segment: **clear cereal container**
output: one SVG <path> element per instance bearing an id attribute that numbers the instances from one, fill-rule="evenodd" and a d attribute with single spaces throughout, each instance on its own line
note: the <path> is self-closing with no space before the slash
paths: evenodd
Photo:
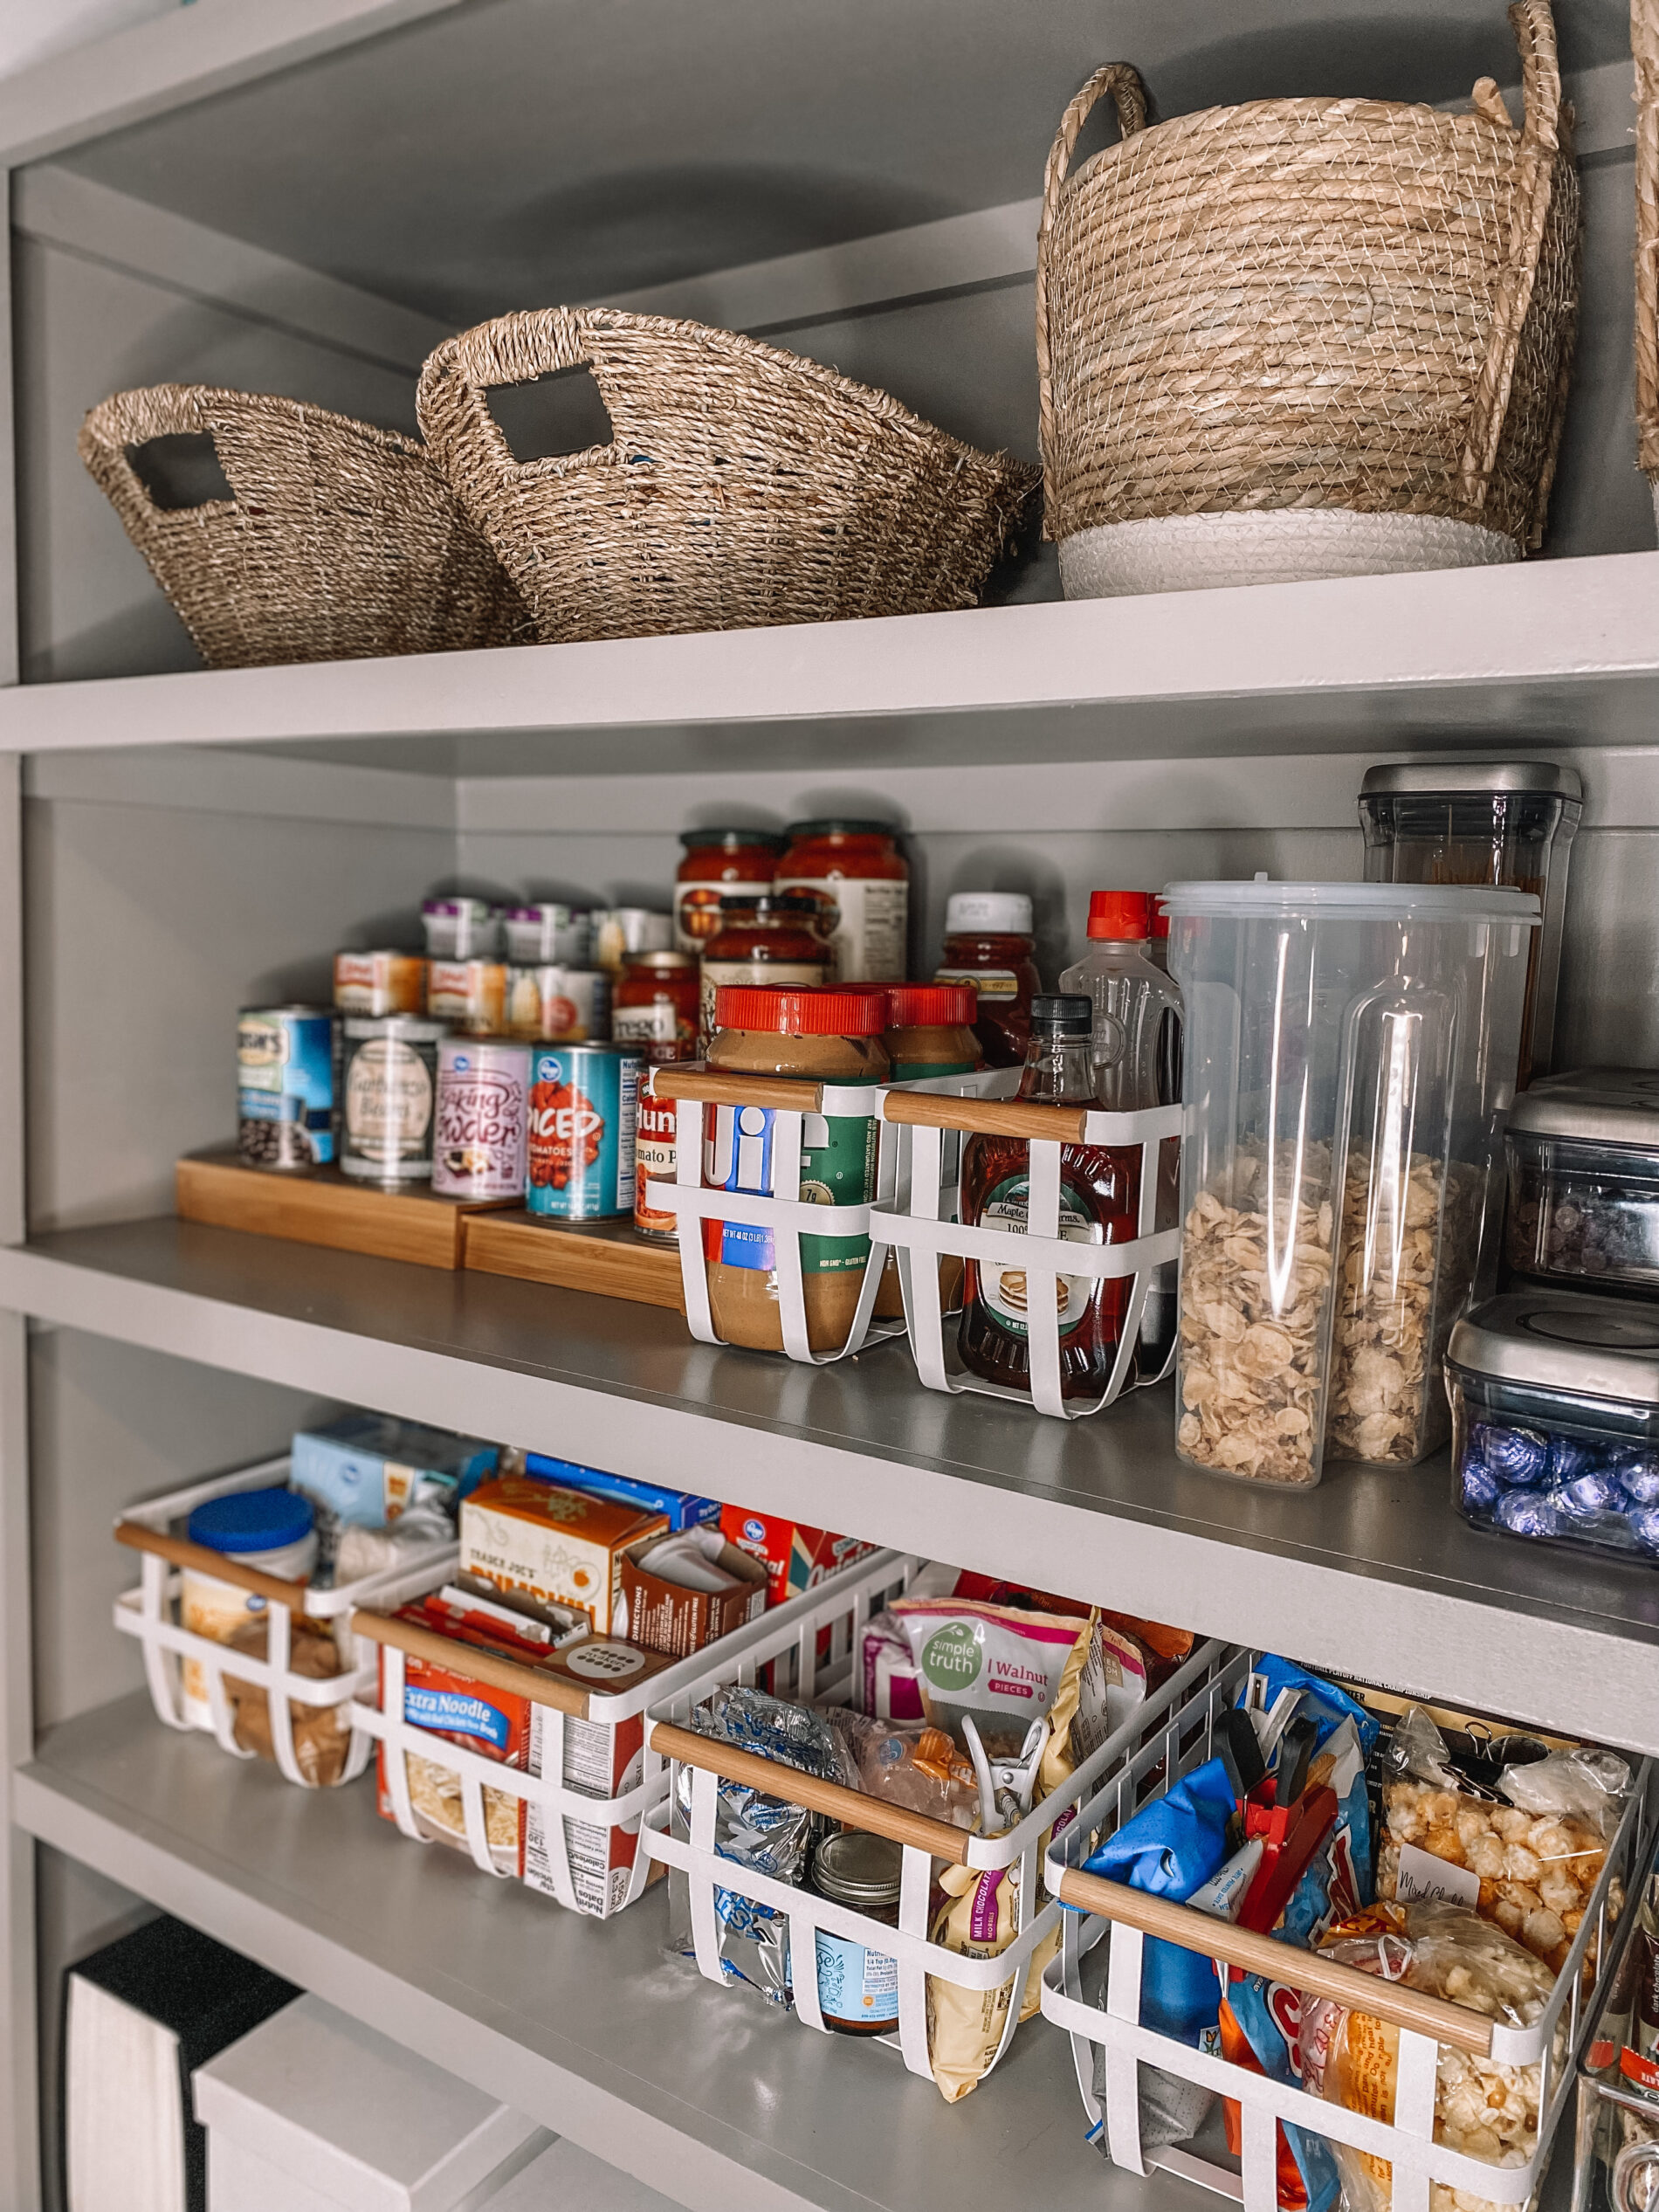
<path id="1" fill-rule="evenodd" d="M 1649 1306 L 1539 1287 L 1483 1302 L 1456 1324 L 1450 1339 L 1446 1373 L 1453 1423 L 1453 1498 L 1463 1515 L 1478 1527 L 1659 1563 L 1659 1312 Z"/>
<path id="2" fill-rule="evenodd" d="M 1257 881 L 1171 885 L 1163 894 L 1171 917 L 1170 964 L 1187 1007 L 1177 1451 L 1187 1462 L 1243 1479 L 1305 1487 L 1319 1481 L 1325 1457 L 1408 1464 L 1443 1441 L 1448 1419 L 1440 1370 L 1447 1334 L 1476 1286 L 1495 1275 L 1502 1122 L 1513 1094 L 1531 941 L 1540 913 L 1535 896 L 1504 889 Z"/>
<path id="3" fill-rule="evenodd" d="M 1646 1087 L 1639 1072 L 1621 1079 L 1617 1072 L 1601 1072 L 1599 1082 L 1558 1079 L 1518 1099 L 1511 1117 L 1507 1143 L 1509 1188 L 1504 1254 L 1511 1271 L 1531 1277 L 1566 1278 L 1589 1288 L 1626 1286 L 1649 1292 L 1659 1287 L 1659 1094 Z"/>

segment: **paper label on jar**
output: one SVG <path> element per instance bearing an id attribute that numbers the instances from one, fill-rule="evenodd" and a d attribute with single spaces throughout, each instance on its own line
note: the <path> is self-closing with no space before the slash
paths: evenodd
<path id="1" fill-rule="evenodd" d="M 1029 1309 L 1027 1271 L 982 1261 L 978 1263 L 981 1300 L 991 1319 L 1008 1333 L 1022 1338 L 1027 1335 Z M 1029 1179 L 1019 1175 L 999 1182 L 986 1202 L 980 1219 L 985 1227 L 1022 1235 L 1029 1232 Z M 1063 1337 L 1080 1326 L 1099 1286 L 1093 1278 L 1064 1275 L 1057 1278 L 1056 1297 L 1057 1325 Z M 1062 1186 L 1058 1229 L 1062 1238 L 1088 1244 L 1100 1241 L 1083 1196 L 1070 1186 Z"/>
<path id="2" fill-rule="evenodd" d="M 374 1161 L 390 1162 L 424 1158 L 428 1150 L 434 1106 L 434 1051 L 424 1052 L 398 1038 L 372 1038 L 355 1051 L 349 1063 L 345 1087 L 344 1118 L 348 1148 L 356 1154 Z"/>
<path id="3" fill-rule="evenodd" d="M 638 1099 L 636 1140 L 636 1226 L 645 1232 L 663 1237 L 677 1236 L 678 1216 L 652 1204 L 647 1189 L 651 1180 L 674 1181 L 677 1169 L 677 1107 L 672 1100 L 659 1100 L 643 1089 Z"/>
<path id="4" fill-rule="evenodd" d="M 827 1206 L 869 1203 L 875 1195 L 877 1129 L 873 1118 L 827 1116 L 808 1113 L 802 1117 L 800 1200 Z M 754 1106 L 715 1106 L 708 1110 L 704 1151 L 704 1186 L 761 1196 L 790 1196 L 772 1191 L 775 1111 Z M 774 1232 L 767 1227 L 710 1220 L 705 1223 L 705 1258 L 732 1267 L 770 1271 L 776 1265 Z M 867 1264 L 871 1246 L 868 1236 L 845 1238 L 818 1237 L 803 1233 L 800 1237 L 802 1269 L 807 1274 L 861 1270 Z"/>
<path id="5" fill-rule="evenodd" d="M 980 996 L 995 998 L 1018 996 L 1019 978 L 1013 969 L 940 968 L 935 970 L 934 982 L 941 983 L 965 984 L 974 989 Z"/>
<path id="6" fill-rule="evenodd" d="M 831 982 L 904 981 L 906 970 L 908 884 L 904 880 L 836 877 L 824 878 L 779 877 L 777 891 L 812 892 L 832 920 L 829 936 Z"/>
<path id="7" fill-rule="evenodd" d="M 1424 1899 L 1436 1899 L 1473 1907 L 1478 1903 L 1480 1879 L 1471 1869 L 1455 1865 L 1414 1845 L 1405 1844 L 1399 1850 L 1395 1890 L 1396 1900 L 1405 1903 Z"/>
<path id="8" fill-rule="evenodd" d="M 716 1033 L 715 1015 L 716 994 L 720 988 L 732 985 L 752 985 L 766 988 L 786 988 L 803 985 L 816 986 L 825 980 L 825 968 L 820 963 L 742 961 L 712 962 L 704 960 L 701 968 L 701 1034 L 705 1044 Z"/>

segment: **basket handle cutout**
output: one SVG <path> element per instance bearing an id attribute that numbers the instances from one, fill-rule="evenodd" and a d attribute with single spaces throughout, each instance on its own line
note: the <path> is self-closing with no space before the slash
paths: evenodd
<path id="1" fill-rule="evenodd" d="M 77 442 L 83 463 L 117 508 L 138 513 L 190 511 L 236 500 L 236 490 L 215 438 L 210 403 L 221 396 L 200 387 L 166 385 L 120 392 L 92 409 L 85 419 Z"/>
<path id="2" fill-rule="evenodd" d="M 1050 455 L 1055 439 L 1048 307 L 1048 269 L 1051 232 L 1077 138 L 1094 107 L 1108 92 L 1112 97 L 1123 140 L 1128 140 L 1146 127 L 1147 112 L 1144 86 L 1138 72 L 1128 63 L 1112 63 L 1095 72 L 1066 108 L 1048 157 L 1038 234 L 1036 286 L 1036 332 L 1039 385 L 1041 440 L 1046 486 Z"/>
<path id="3" fill-rule="evenodd" d="M 602 349 L 591 342 L 600 320 L 583 310 L 556 308 L 510 314 L 458 334 L 435 348 L 423 369 L 416 402 L 423 438 L 465 506 L 475 508 L 468 481 L 490 473 L 505 482 L 529 473 L 553 474 L 621 461 L 628 440 L 625 424 L 617 431 L 618 393 L 611 381 Z M 587 370 L 612 435 L 610 443 L 528 459 L 517 457 L 488 395 L 502 387 L 534 385 L 573 370 Z M 511 419 L 514 403 L 506 400 L 502 410 Z"/>
<path id="4" fill-rule="evenodd" d="M 235 492 L 225 474 L 211 431 L 168 433 L 126 448 L 127 461 L 154 508 L 161 512 L 179 512 L 235 500 Z"/>
<path id="5" fill-rule="evenodd" d="M 524 382 L 493 386 L 485 390 L 485 402 L 517 464 L 568 457 L 614 444 L 613 424 L 589 362 L 550 371 Z"/>

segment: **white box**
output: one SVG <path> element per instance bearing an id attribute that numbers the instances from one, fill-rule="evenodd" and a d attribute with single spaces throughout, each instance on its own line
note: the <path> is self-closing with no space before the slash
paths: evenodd
<path id="1" fill-rule="evenodd" d="M 208 2132 L 208 2212 L 476 2212 L 554 2141 L 548 2130 L 310 1995 L 306 1995 L 197 2071 L 192 2079 L 196 2118 Z"/>

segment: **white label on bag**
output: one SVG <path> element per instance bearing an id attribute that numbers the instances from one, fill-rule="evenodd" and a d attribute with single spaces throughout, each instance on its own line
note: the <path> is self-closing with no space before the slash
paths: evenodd
<path id="1" fill-rule="evenodd" d="M 905 975 L 908 885 L 905 880 L 838 877 L 828 878 L 779 878 L 777 891 L 810 891 L 836 915 L 829 941 L 831 957 L 830 982 L 903 981 Z"/>
<path id="2" fill-rule="evenodd" d="M 1424 1899 L 1436 1899 L 1473 1907 L 1478 1903 L 1480 1878 L 1471 1869 L 1456 1866 L 1414 1845 L 1405 1844 L 1400 1848 L 1396 1880 L 1396 1900 L 1404 1903 Z"/>

